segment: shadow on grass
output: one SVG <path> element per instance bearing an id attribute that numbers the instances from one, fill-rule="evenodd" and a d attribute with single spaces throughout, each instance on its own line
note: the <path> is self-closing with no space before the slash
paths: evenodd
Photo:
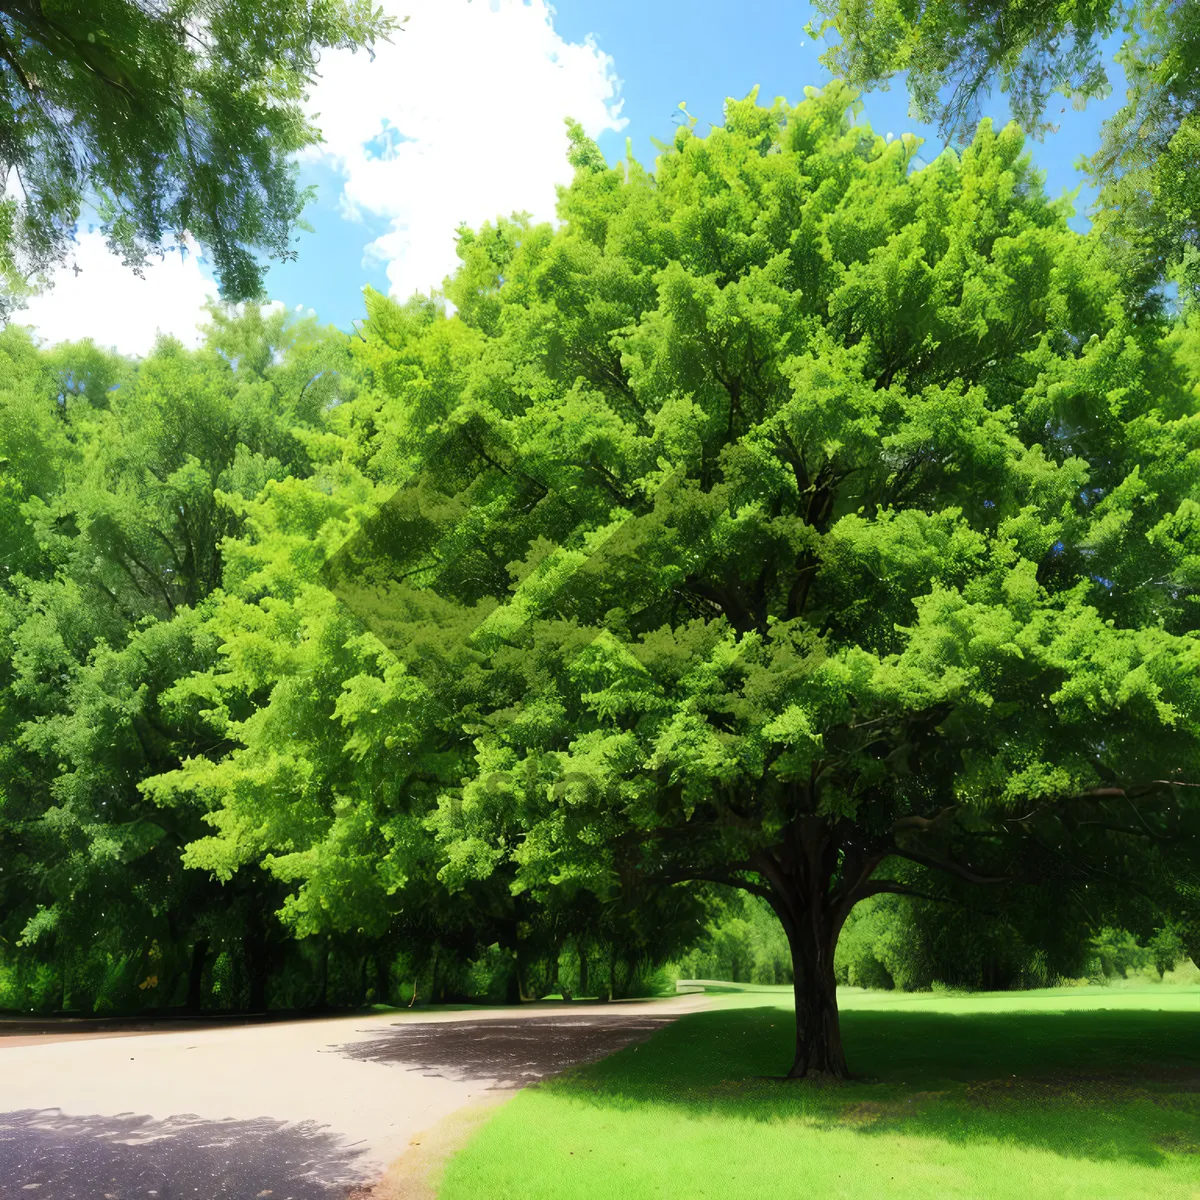
<path id="1" fill-rule="evenodd" d="M 1195 1154 L 1200 1177 L 1200 1014 L 1146 1010 L 984 1014 L 848 1011 L 841 1018 L 847 1055 L 855 1079 L 845 1083 L 773 1080 L 789 1065 L 794 1034 L 790 1011 L 758 1007 L 686 1015 L 645 1043 L 537 1086 L 604 1107 L 631 1108 L 649 1105 L 743 1120 L 798 1121 L 819 1127 L 853 1128 L 865 1134 L 898 1133 L 924 1134 L 956 1142 L 1003 1141 L 1051 1150 L 1064 1156 L 1159 1164 L 1170 1154 Z"/>

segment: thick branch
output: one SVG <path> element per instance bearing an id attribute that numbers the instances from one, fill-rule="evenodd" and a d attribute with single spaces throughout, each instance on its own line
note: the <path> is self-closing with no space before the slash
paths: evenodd
<path id="1" fill-rule="evenodd" d="M 963 865 L 936 857 L 922 852 L 893 847 L 890 853 L 929 868 L 943 871 L 970 882 L 978 884 L 1005 884 L 1013 882 L 1012 876 L 1001 876 L 995 877 L 979 875 Z"/>
<path id="2" fill-rule="evenodd" d="M 1160 779 L 1148 781 L 1126 788 L 1114 786 L 1091 789 L 1076 795 L 1073 799 L 1084 799 L 1108 797 L 1118 797 L 1131 798 L 1135 795 L 1143 795 L 1160 786 L 1173 787 L 1200 788 L 1200 783 L 1177 780 L 1167 780 Z"/>
<path id="3" fill-rule="evenodd" d="M 948 815 L 957 810 L 958 805 L 951 805 L 944 808 L 932 818 L 915 814 L 899 818 L 892 825 L 892 832 L 900 832 L 910 829 L 918 829 L 925 831 L 939 823 Z"/>
<path id="4" fill-rule="evenodd" d="M 21 86 L 31 99 L 38 100 L 40 90 L 34 82 L 30 80 L 12 51 L 7 39 L 0 37 L 0 59 L 7 63 L 14 71 Z"/>
<path id="5" fill-rule="evenodd" d="M 895 894 L 934 902 L 951 904 L 960 907 L 967 907 L 960 898 L 926 892 L 892 880 L 877 880 L 870 883 L 858 898 L 863 899 L 880 894 Z M 972 909 L 988 916 L 998 917 L 1002 914 L 990 910 Z"/>
<path id="6" fill-rule="evenodd" d="M 740 889 L 765 899 L 770 899 L 770 889 L 763 885 L 754 883 L 732 875 L 725 875 L 715 872 L 694 871 L 684 870 L 675 875 L 661 876 L 661 881 L 666 883 L 695 881 L 715 883 Z"/>
<path id="7" fill-rule="evenodd" d="M 864 899 L 881 894 L 893 894 L 940 902 L 961 903 L 954 898 L 935 895 L 892 880 L 873 880 L 864 887 L 857 898 Z"/>

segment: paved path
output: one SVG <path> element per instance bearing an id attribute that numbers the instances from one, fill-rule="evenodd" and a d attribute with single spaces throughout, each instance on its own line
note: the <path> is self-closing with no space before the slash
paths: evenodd
<path id="1" fill-rule="evenodd" d="M 702 995 L 651 1002 L 358 1016 L 265 1025 L 92 1036 L 0 1038 L 0 1200 L 267 1200 L 338 1200 L 376 1179 L 424 1131 L 457 1110 L 647 1037 L 677 1015 L 709 1004 Z"/>

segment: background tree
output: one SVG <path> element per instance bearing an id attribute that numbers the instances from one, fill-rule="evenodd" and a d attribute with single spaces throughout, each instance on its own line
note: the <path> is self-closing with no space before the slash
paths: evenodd
<path id="1" fill-rule="evenodd" d="M 971 137 L 985 100 L 996 86 L 1006 96 L 1015 119 L 1036 138 L 1057 129 L 1056 95 L 1078 108 L 1112 91 L 1099 46 L 1118 31 L 1124 37 L 1115 59 L 1122 66 L 1128 86 L 1125 105 L 1104 123 L 1100 147 L 1082 163 L 1099 192 L 1096 220 L 1137 294 L 1168 280 L 1178 283 L 1185 298 L 1194 300 L 1200 280 L 1200 198 L 1196 191 L 1194 164 L 1200 132 L 1200 6 L 1192 0 L 1036 0 L 1031 4 L 996 0 L 817 0 L 815 7 L 827 18 L 813 34 L 833 29 L 842 40 L 823 55 L 821 61 L 856 87 L 884 86 L 898 73 L 905 73 L 914 115 L 939 125 L 944 136 L 963 145 Z"/>
<path id="2" fill-rule="evenodd" d="M 320 139 L 301 108 L 323 48 L 366 48 L 398 27 L 368 0 L 98 0 L 84 5 L 55 0 L 7 0 L 0 4 L 0 198 L 0 260 L 0 314 L 67 255 L 83 206 L 95 207 L 110 245 L 134 269 L 189 231 L 212 257 L 223 297 L 237 301 L 260 296 L 264 268 L 258 257 L 294 258 L 291 235 L 310 193 L 298 188 L 293 152 Z"/>
<path id="3" fill-rule="evenodd" d="M 394 620 L 390 636 L 378 638 L 329 592 L 326 567 L 395 492 L 412 465 L 407 431 L 454 403 L 477 363 L 482 340 L 467 324 L 448 321 L 428 299 L 400 306 L 370 292 L 363 338 L 351 341 L 352 385 L 343 402 L 324 411 L 319 434 L 306 438 L 312 473 L 276 482 L 253 498 L 222 496 L 245 521 L 241 535 L 224 543 L 222 589 L 208 609 L 208 626 L 223 648 L 211 667 L 180 680 L 170 698 L 186 709 L 204 709 L 226 753 L 197 755 L 142 783 L 143 792 L 166 810 L 202 811 L 209 831 L 188 843 L 182 862 L 229 885 L 263 870 L 287 892 L 279 906 L 280 927 L 295 939 L 386 939 L 399 930 L 404 951 L 419 964 L 426 999 L 465 998 L 471 961 L 490 954 L 499 997 L 513 1003 L 559 990 L 558 963 L 565 946 L 583 941 L 597 952 L 591 987 L 613 985 L 620 996 L 696 931 L 696 908 L 689 898 L 614 897 L 607 906 L 564 889 L 544 899 L 514 886 L 515 864 L 499 862 L 488 872 L 444 852 L 428 828 L 441 789 L 459 783 L 472 749 L 460 708 L 471 689 L 484 687 L 456 628 L 441 630 L 420 615 Z M 405 668 L 406 653 L 421 646 L 443 657 L 444 673 L 434 681 Z"/>
<path id="4" fill-rule="evenodd" d="M 650 882 L 714 880 L 764 896 L 779 916 L 792 950 L 798 1036 L 792 1074 L 847 1072 L 836 1017 L 834 953 L 840 928 L 859 899 L 889 892 L 967 903 L 962 885 L 991 885 L 989 903 L 1030 923 L 1053 905 L 1064 930 L 1081 936 L 1112 907 L 1185 907 L 1194 860 L 1198 742 L 1193 550 L 1196 480 L 1194 379 L 1179 371 L 1180 336 L 1132 318 L 1116 276 L 1043 193 L 1014 124 L 997 135 L 985 122 L 968 150 L 910 172 L 914 138 L 888 144 L 845 116 L 854 94 L 836 84 L 794 108 L 729 102 L 725 126 L 702 139 L 682 128 L 651 177 L 632 161 L 610 171 L 588 155 L 560 201 L 558 231 L 517 219 L 463 234 L 449 320 L 429 306 L 380 308 L 376 334 L 407 362 L 390 421 L 375 427 L 380 452 L 414 474 L 329 567 L 330 583 L 400 662 L 354 684 L 342 711 L 365 747 L 386 742 L 431 764 L 441 881 L 454 890 L 501 875 L 539 899 L 571 887 L 608 899 Z"/>
<path id="5" fill-rule="evenodd" d="M 2 334 L 15 369 L 0 400 L 6 461 L 6 573 L 0 595 L 3 629 L 1 713 L 6 735 L 0 771 L 0 829 L 10 851 L 1 876 L 6 940 L 48 954 L 59 970 L 61 999 L 69 998 L 73 965 L 104 973 L 105 955 L 127 965 L 156 945 L 158 962 L 138 976 L 196 1003 L 207 955 L 225 947 L 250 960 L 248 1003 L 262 1007 L 263 915 L 272 907 L 260 873 L 225 891 L 207 876 L 184 870 L 180 852 L 205 832 L 199 811 L 156 807 L 138 790 L 139 782 L 170 769 L 188 754 L 221 755 L 226 742 L 203 697 L 172 698 L 177 683 L 212 666 L 219 641 L 205 614 L 224 574 L 223 541 L 241 527 L 236 508 L 218 498 L 256 495 L 270 479 L 309 471 L 301 434 L 327 402 L 345 336 L 252 308 L 237 320 L 218 314 L 207 345 L 193 353 L 166 339 L 137 365 L 80 345 L 36 353 L 22 329 Z M 76 994 L 104 995 L 103 980 L 75 972 Z M 131 1000 L 109 992 L 110 1005 Z"/>

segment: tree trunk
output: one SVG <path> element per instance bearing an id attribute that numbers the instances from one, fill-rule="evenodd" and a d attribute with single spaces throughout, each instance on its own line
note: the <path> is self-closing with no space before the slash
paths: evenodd
<path id="1" fill-rule="evenodd" d="M 375 974 L 374 997 L 374 1002 L 378 1004 L 390 1004 L 390 962 L 387 953 L 382 950 L 377 950 L 374 957 Z"/>
<path id="2" fill-rule="evenodd" d="M 318 963 L 318 986 L 315 1007 L 319 1009 L 327 1008 L 328 982 L 328 970 L 330 951 L 329 941 L 327 936 L 323 941 Z"/>
<path id="3" fill-rule="evenodd" d="M 588 949 L 586 943 L 581 939 L 578 944 L 579 960 L 579 978 L 578 993 L 579 997 L 585 997 L 589 994 Z"/>
<path id="4" fill-rule="evenodd" d="M 523 940 L 518 940 L 516 954 L 516 975 L 518 983 L 519 999 L 520 1003 L 526 1003 L 534 999 L 529 987 L 529 976 L 527 956 L 524 946 Z"/>
<path id="5" fill-rule="evenodd" d="M 267 1008 L 267 988 L 269 972 L 268 949 L 265 934 L 257 927 L 252 930 L 247 942 L 249 985 L 249 1008 L 252 1013 L 265 1012 Z"/>
<path id="6" fill-rule="evenodd" d="M 187 994 L 185 1005 L 188 1011 L 195 1012 L 200 1010 L 202 999 L 202 988 L 203 974 L 208 954 L 209 942 L 207 938 L 199 938 L 193 943 L 191 960 L 189 964 Z"/>
<path id="7" fill-rule="evenodd" d="M 881 856 L 848 855 L 839 870 L 849 886 L 831 886 L 839 864 L 839 847 L 828 818 L 806 815 L 795 822 L 776 852 L 763 854 L 754 864 L 771 885 L 768 899 L 782 923 L 792 954 L 796 1029 L 795 1056 L 787 1078 L 801 1078 L 812 1073 L 844 1080 L 849 1077 L 840 1031 L 834 970 L 834 951 L 843 922 L 854 901 L 854 894 Z"/>
<path id="8" fill-rule="evenodd" d="M 522 998 L 521 991 L 518 923 L 515 915 L 509 914 L 500 927 L 499 946 L 511 956 L 509 967 L 505 980 L 504 1005 L 509 1006 L 518 1006 Z"/>
<path id="9" fill-rule="evenodd" d="M 521 997 L 519 975 L 516 954 L 514 950 L 510 968 L 506 980 L 505 1005 L 510 1006 L 520 1005 Z"/>
<path id="10" fill-rule="evenodd" d="M 537 998 L 533 995 L 530 985 L 530 963 L 529 958 L 530 950 L 528 939 L 522 936 L 522 922 L 518 919 L 514 926 L 514 950 L 516 966 L 516 974 L 520 1004 L 532 1001 Z"/>
<path id="11" fill-rule="evenodd" d="M 831 931 L 812 928 L 824 922 L 810 921 L 790 938 L 793 960 L 796 1031 L 795 1056 L 788 1078 L 801 1078 L 810 1074 L 819 1074 L 841 1079 L 849 1078 L 841 1037 L 833 963 L 834 938 Z"/>

